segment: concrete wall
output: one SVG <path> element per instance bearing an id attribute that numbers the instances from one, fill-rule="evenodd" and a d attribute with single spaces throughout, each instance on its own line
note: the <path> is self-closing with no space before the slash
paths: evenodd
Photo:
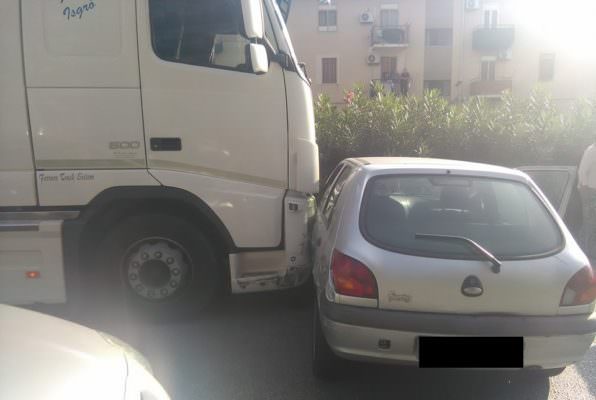
<path id="1" fill-rule="evenodd" d="M 313 83 L 312 87 L 315 96 L 323 92 L 327 93 L 334 102 L 341 103 L 344 97 L 344 91 L 352 88 L 355 83 L 367 86 L 371 79 L 380 79 L 380 64 L 369 65 L 367 59 L 371 51 L 371 28 L 380 22 L 380 7 L 385 4 L 397 4 L 400 15 L 400 25 L 410 24 L 409 39 L 409 46 L 405 48 L 386 48 L 373 51 L 380 56 L 396 56 L 398 61 L 397 70 L 401 72 L 405 66 L 409 71 L 412 79 L 411 93 L 421 96 L 423 89 L 424 52 L 425 28 L 424 24 L 425 12 L 424 0 L 372 0 L 368 1 L 356 0 L 339 0 L 334 2 L 337 12 L 337 31 L 318 31 L 318 2 L 314 0 L 294 0 L 288 23 L 288 28 L 294 44 L 298 58 L 307 64 L 308 71 Z M 338 84 L 322 84 L 322 73 L 321 60 L 325 57 L 338 57 Z M 374 24 L 363 24 L 359 21 L 361 13 L 367 10 L 371 11 L 375 18 Z"/>
<path id="2" fill-rule="evenodd" d="M 510 24 L 515 26 L 515 39 L 512 47 L 510 60 L 498 60 L 496 66 L 496 79 L 512 79 L 512 91 L 515 95 L 527 96 L 536 88 L 540 87 L 551 93 L 554 99 L 562 103 L 581 97 L 596 97 L 596 45 L 587 42 L 583 53 L 574 42 L 593 32 L 591 37 L 596 38 L 596 28 L 585 25 L 583 34 L 571 35 L 567 34 L 568 40 L 557 40 L 557 36 L 565 36 L 573 21 L 559 22 L 556 14 L 551 14 L 549 18 L 541 13 L 540 8 L 521 1 L 509 0 L 480 0 L 480 10 L 468 11 L 464 9 L 464 0 L 455 0 L 453 19 L 455 28 L 454 33 L 452 88 L 452 94 L 454 98 L 461 96 L 467 97 L 470 92 L 470 83 L 480 78 L 481 62 L 483 57 L 494 55 L 489 52 L 483 52 L 472 49 L 473 29 L 483 24 L 484 7 L 497 7 L 499 11 L 499 24 Z M 555 53 L 555 76 L 552 82 L 539 82 L 539 60 L 542 53 Z M 572 4 L 562 3 L 566 7 L 572 7 Z M 576 47 L 574 51 L 570 51 L 570 47 Z M 457 87 L 458 80 L 462 83 Z"/>
<path id="3" fill-rule="evenodd" d="M 344 92 L 357 83 L 367 86 L 370 80 L 380 78 L 380 65 L 369 65 L 366 60 L 371 51 L 380 56 L 396 56 L 398 60 L 398 72 L 407 67 L 413 80 L 411 94 L 418 95 L 422 94 L 424 80 L 451 80 L 451 97 L 455 100 L 469 97 L 471 83 L 480 79 L 482 58 L 497 54 L 474 50 L 472 44 L 474 29 L 483 24 L 485 8 L 499 8 L 499 24 L 511 24 L 515 26 L 515 37 L 511 52 L 511 60 L 498 60 L 496 64 L 496 79 L 512 80 L 513 93 L 525 97 L 536 87 L 544 87 L 557 101 L 564 102 L 577 97 L 596 97 L 596 25 L 589 20 L 596 12 L 596 0 L 592 12 L 584 16 L 573 7 L 574 0 L 561 3 L 561 7 L 552 9 L 549 15 L 543 15 L 539 0 L 479 0 L 479 10 L 465 10 L 465 0 L 333 0 L 337 13 L 337 30 L 333 32 L 319 32 L 318 27 L 319 2 L 315 0 L 294 0 L 288 25 L 299 58 L 307 64 L 312 79 L 314 95 L 324 92 L 330 95 L 334 102 L 343 103 Z M 398 48 L 371 49 L 371 24 L 360 24 L 359 15 L 369 9 L 378 25 L 381 6 L 396 3 L 400 13 L 400 24 L 410 26 L 410 39 L 408 47 Z M 425 47 L 425 32 L 427 28 L 447 28 L 453 28 L 453 47 Z M 555 53 L 555 79 L 551 82 L 538 82 L 539 60 L 542 53 Z M 338 84 L 321 84 L 321 61 L 322 57 L 336 57 L 338 61 Z M 575 27 L 574 20 L 582 20 Z"/>

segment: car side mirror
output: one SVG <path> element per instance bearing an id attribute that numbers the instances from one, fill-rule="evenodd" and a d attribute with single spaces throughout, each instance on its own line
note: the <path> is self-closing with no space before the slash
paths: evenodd
<path id="1" fill-rule="evenodd" d="M 250 60 L 252 67 L 253 72 L 258 75 L 263 74 L 268 72 L 269 64 L 268 56 L 266 47 L 264 45 L 255 43 L 251 43 L 247 45 L 249 46 Z"/>
<path id="2" fill-rule="evenodd" d="M 264 21 L 262 5 L 262 0 L 241 0 L 242 9 L 245 32 L 248 39 L 264 39 Z"/>

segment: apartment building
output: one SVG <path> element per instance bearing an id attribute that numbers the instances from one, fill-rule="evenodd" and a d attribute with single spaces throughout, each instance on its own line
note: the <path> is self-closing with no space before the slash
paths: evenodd
<path id="1" fill-rule="evenodd" d="M 539 0 L 293 0 L 289 21 L 289 27 L 298 56 L 306 65 L 313 84 L 313 94 L 327 93 L 335 103 L 343 103 L 344 91 L 356 84 L 367 86 L 373 81 L 379 81 L 387 88 L 400 93 L 400 75 L 407 70 L 408 94 L 421 95 L 425 89 L 438 89 L 445 96 L 453 100 L 461 100 L 471 96 L 499 97 L 505 89 L 522 96 L 527 95 L 537 86 L 544 87 L 558 102 L 566 102 L 579 97 L 596 97 L 596 53 L 586 28 L 573 30 L 575 14 L 567 13 L 568 19 L 561 25 L 559 10 L 543 8 Z M 562 8 L 568 3 L 560 2 Z"/>

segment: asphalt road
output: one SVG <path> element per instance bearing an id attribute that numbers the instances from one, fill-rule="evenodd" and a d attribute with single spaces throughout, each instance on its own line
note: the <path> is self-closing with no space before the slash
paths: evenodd
<path id="1" fill-rule="evenodd" d="M 174 400 L 223 399 L 499 399 L 515 400 L 520 399 L 568 399 L 579 400 L 596 398 L 596 345 L 592 347 L 583 362 L 566 370 L 562 375 L 550 379 L 530 377 L 516 374 L 438 370 L 420 370 L 409 367 L 393 367 L 363 364 L 350 364 L 342 379 L 334 382 L 317 381 L 311 374 L 310 347 L 311 302 L 308 293 L 291 293 L 281 292 L 229 297 L 194 321 L 172 322 L 167 324 L 123 323 L 117 312 L 110 314 L 109 323 L 103 328 L 124 338 L 144 353 L 152 364 L 156 374 Z"/>

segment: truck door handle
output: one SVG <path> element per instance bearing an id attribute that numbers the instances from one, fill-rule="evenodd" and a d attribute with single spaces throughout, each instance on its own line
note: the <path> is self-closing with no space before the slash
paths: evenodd
<path id="1" fill-rule="evenodd" d="M 153 151 L 181 151 L 181 139 L 178 137 L 151 137 L 150 140 L 150 149 Z"/>

